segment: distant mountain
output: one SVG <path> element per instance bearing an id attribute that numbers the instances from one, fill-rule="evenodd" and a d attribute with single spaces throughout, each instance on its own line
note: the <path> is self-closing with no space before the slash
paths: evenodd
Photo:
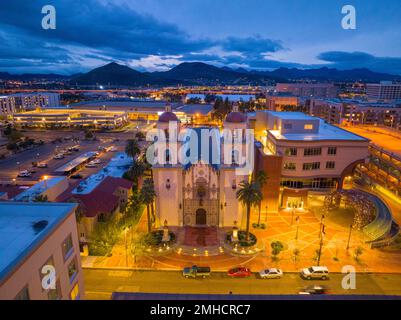
<path id="1" fill-rule="evenodd" d="M 243 72 L 239 72 L 230 68 L 226 67 L 221 68 L 211 65 L 199 62 L 184 62 L 165 72 L 156 72 L 151 75 L 164 78 L 172 79 L 189 83 L 201 85 L 208 84 L 265 84 L 272 80 L 278 80 L 278 77 L 262 74 L 255 74 Z"/>
<path id="2" fill-rule="evenodd" d="M 56 74 L 50 73 L 52 74 L 33 74 L 29 73 L 19 74 L 11 74 L 7 72 L 0 72 L 0 79 L 5 80 L 17 80 L 21 81 L 42 80 L 46 80 L 50 81 L 63 80 L 69 79 L 71 76 Z"/>
<path id="3" fill-rule="evenodd" d="M 324 67 L 317 69 L 308 69 L 286 68 L 280 68 L 273 71 L 267 72 L 256 72 L 262 74 L 266 74 L 279 77 L 285 78 L 290 81 L 293 80 L 298 80 L 305 79 L 321 81 L 355 81 L 374 82 L 378 82 L 382 80 L 401 80 L 401 76 L 375 72 L 365 68 L 346 70 L 340 70 L 333 68 Z"/>
<path id="4" fill-rule="evenodd" d="M 129 67 L 113 62 L 94 69 L 86 73 L 81 73 L 68 76 L 53 74 L 30 74 L 14 75 L 7 72 L 0 72 L 0 79 L 23 80 L 27 81 L 36 79 L 49 80 L 70 80 L 70 84 L 91 85 L 101 84 L 106 85 L 127 86 L 166 85 L 243 85 L 265 85 L 274 82 L 284 82 L 302 80 L 331 81 L 339 82 L 348 81 L 378 82 L 382 80 L 401 80 L 401 76 L 375 72 L 364 68 L 348 70 L 341 70 L 325 67 L 317 69 L 280 68 L 273 71 L 267 71 L 247 70 L 243 68 L 233 69 L 226 67 L 218 67 L 200 62 L 185 62 L 178 65 L 167 71 L 161 72 L 140 72 Z"/>

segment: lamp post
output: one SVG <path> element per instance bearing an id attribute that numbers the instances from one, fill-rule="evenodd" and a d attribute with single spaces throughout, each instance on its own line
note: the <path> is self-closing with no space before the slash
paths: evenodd
<path id="1" fill-rule="evenodd" d="M 321 219 L 319 231 L 319 237 L 322 237 L 322 233 L 324 226 L 324 221 L 325 217 L 324 214 L 322 214 Z"/>
<path id="2" fill-rule="evenodd" d="M 129 228 L 125 227 L 124 230 L 125 246 L 125 251 L 126 263 L 126 267 L 128 267 L 128 255 L 127 240 L 127 229 Z"/>
<path id="3" fill-rule="evenodd" d="M 268 207 L 266 204 L 265 209 L 265 222 L 267 222 L 267 211 Z"/>
<path id="4" fill-rule="evenodd" d="M 324 232 L 325 234 L 324 229 L 325 228 L 324 225 L 322 225 L 321 236 L 320 244 L 319 249 L 318 255 L 317 266 L 321 265 L 320 264 L 320 261 L 322 249 L 323 244 Z"/>
<path id="5" fill-rule="evenodd" d="M 347 245 L 346 250 L 348 250 L 350 246 L 351 235 L 352 231 L 353 224 L 351 222 L 349 233 Z"/>
<path id="6" fill-rule="evenodd" d="M 296 232 L 295 240 L 298 240 L 299 228 L 299 224 L 300 216 L 297 216 L 296 219 L 297 223 L 297 227 Z"/>

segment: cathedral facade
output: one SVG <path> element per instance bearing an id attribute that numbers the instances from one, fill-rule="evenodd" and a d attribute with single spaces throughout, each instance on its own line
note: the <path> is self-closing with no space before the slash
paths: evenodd
<path id="1" fill-rule="evenodd" d="M 232 161 L 227 164 L 224 160 L 226 156 L 222 150 L 222 140 L 211 140 L 209 149 L 210 153 L 205 158 L 201 147 L 196 159 L 186 164 L 174 163 L 157 164 L 153 165 L 153 176 L 156 194 L 156 225 L 161 226 L 166 220 L 169 226 L 205 226 L 228 227 L 245 224 L 245 207 L 235 198 L 240 182 L 249 179 L 249 174 L 238 174 L 236 162 Z M 157 129 L 165 131 L 167 137 L 171 137 L 169 130 L 171 123 L 175 123 L 179 134 L 190 127 L 183 128 L 174 113 L 167 109 L 159 118 L 157 125 Z M 235 110 L 228 115 L 224 123 L 224 128 L 245 130 L 247 126 L 246 116 Z M 215 127 L 203 127 L 201 128 L 191 128 L 197 134 L 202 130 L 220 130 Z M 246 155 L 246 144 L 245 139 L 237 152 Z M 211 154 L 216 150 L 219 161 L 211 161 Z M 206 141 L 199 141 L 199 146 Z M 235 157 L 231 153 L 229 157 Z"/>

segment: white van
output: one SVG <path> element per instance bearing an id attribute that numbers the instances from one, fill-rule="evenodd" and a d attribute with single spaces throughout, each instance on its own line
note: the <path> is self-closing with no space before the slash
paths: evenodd
<path id="1" fill-rule="evenodd" d="M 323 266 L 310 266 L 312 267 L 302 269 L 301 272 L 301 277 L 305 279 L 311 280 L 312 279 L 318 279 L 325 280 L 329 278 L 329 271 L 327 267 Z"/>

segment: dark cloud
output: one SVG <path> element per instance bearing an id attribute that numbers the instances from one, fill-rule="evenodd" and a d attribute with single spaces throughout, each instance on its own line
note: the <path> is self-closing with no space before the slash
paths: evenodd
<path id="1" fill-rule="evenodd" d="M 281 62 L 269 59 L 267 54 L 285 49 L 280 40 L 274 40 L 258 35 L 243 38 L 231 36 L 224 39 L 193 38 L 174 24 L 162 22 L 149 15 L 140 14 L 130 7 L 108 1 L 92 0 L 79 1 L 73 0 L 61 0 L 57 1 L 45 0 L 28 1 L 24 0 L 3 1 L 0 13 L 0 68 L 8 70 L 22 72 L 27 71 L 23 67 L 30 67 L 30 70 L 71 73 L 85 70 L 113 61 L 129 64 L 143 70 L 151 66 L 162 69 L 184 61 L 201 61 L 216 65 L 239 66 L 258 69 L 273 69 L 281 67 L 312 67 L 290 62 Z M 332 51 L 320 54 L 319 59 L 325 62 L 319 66 L 330 66 L 344 69 L 359 67 L 364 67 L 377 71 L 401 74 L 401 58 L 376 57 L 362 52 L 349 53 Z M 43 30 L 41 26 L 42 15 L 41 8 L 48 4 L 54 4 L 57 14 L 57 30 Z"/>

